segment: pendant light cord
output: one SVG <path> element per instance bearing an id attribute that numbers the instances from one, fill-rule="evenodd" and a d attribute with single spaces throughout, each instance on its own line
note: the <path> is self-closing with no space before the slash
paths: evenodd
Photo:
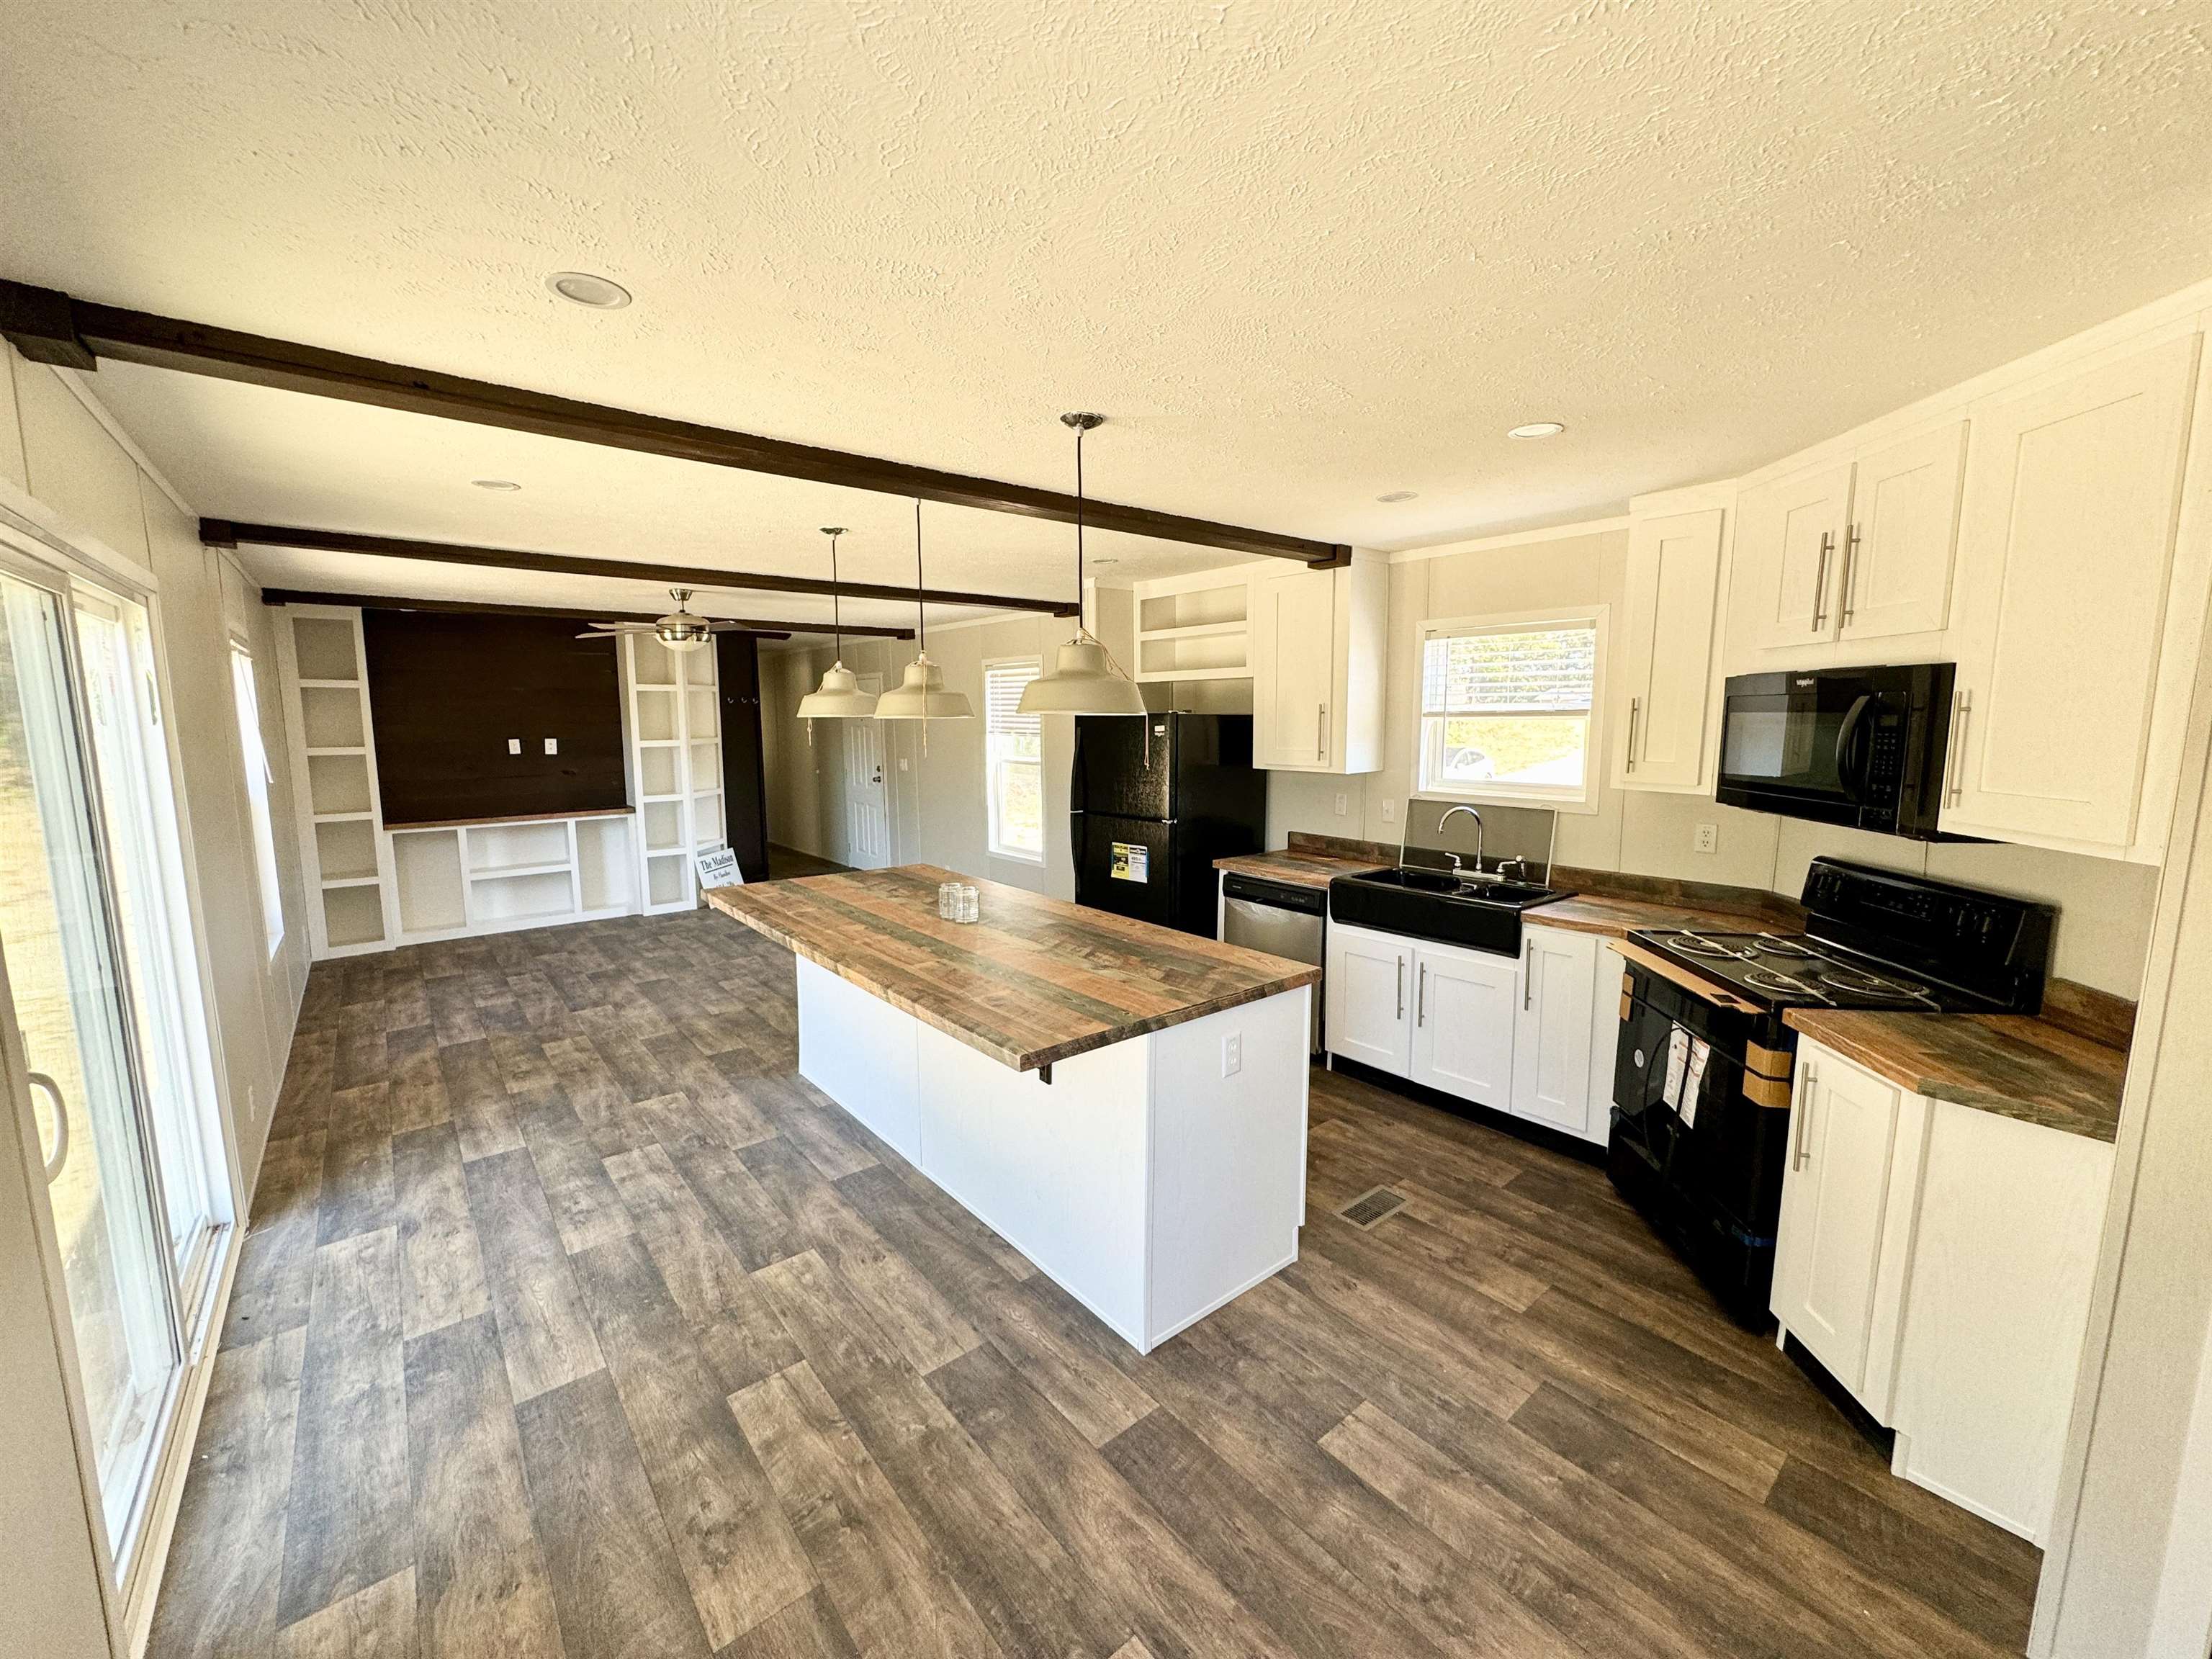
<path id="1" fill-rule="evenodd" d="M 1078 598 L 1079 634 L 1087 632 L 1087 621 L 1084 615 L 1085 519 L 1085 497 L 1083 448 L 1086 428 L 1079 423 L 1076 428 L 1076 459 L 1078 555 Z"/>
<path id="2" fill-rule="evenodd" d="M 926 603 L 923 597 L 924 585 L 921 522 L 922 515 L 922 501 L 919 496 L 915 502 L 917 575 L 917 657 L 926 658 Z"/>
<path id="3" fill-rule="evenodd" d="M 838 543 L 840 532 L 830 534 L 833 572 L 832 596 L 833 599 L 833 628 L 836 644 L 836 659 L 842 664 L 842 599 L 838 574 Z"/>

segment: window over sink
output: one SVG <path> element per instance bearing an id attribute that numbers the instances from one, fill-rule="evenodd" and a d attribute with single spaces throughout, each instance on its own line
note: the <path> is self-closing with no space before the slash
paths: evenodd
<path id="1" fill-rule="evenodd" d="M 1571 809 L 1595 805 L 1596 783 L 1592 763 L 1605 620 L 1601 606 L 1575 611 L 1431 622 L 1424 625 L 1420 662 L 1417 792 L 1424 796 L 1524 802 Z"/>

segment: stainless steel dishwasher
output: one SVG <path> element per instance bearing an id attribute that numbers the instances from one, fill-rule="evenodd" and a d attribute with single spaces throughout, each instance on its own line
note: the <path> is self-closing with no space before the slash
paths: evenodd
<path id="1" fill-rule="evenodd" d="M 1224 942 L 1319 967 L 1324 963 L 1327 891 L 1229 872 L 1222 876 L 1222 937 Z M 1322 1053 L 1322 987 L 1317 983 L 1312 988 L 1310 1054 Z"/>

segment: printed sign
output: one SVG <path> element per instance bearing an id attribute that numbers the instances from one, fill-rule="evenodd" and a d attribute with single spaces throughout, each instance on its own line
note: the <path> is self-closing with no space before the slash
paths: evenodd
<path id="1" fill-rule="evenodd" d="M 1702 1040 L 1692 1038 L 1690 1044 L 1690 1058 L 1683 1090 L 1683 1097 L 1677 1109 L 1680 1118 L 1686 1128 L 1694 1125 L 1703 1079 L 1711 1055 L 1710 1045 Z"/>
<path id="2" fill-rule="evenodd" d="M 1109 875 L 1114 879 L 1148 884 L 1149 848 L 1143 845 L 1115 842 L 1111 843 L 1111 861 Z"/>
<path id="3" fill-rule="evenodd" d="M 702 850 L 696 854 L 695 860 L 700 886 L 702 890 L 722 886 L 742 884 L 744 879 L 734 853 L 726 845 Z"/>

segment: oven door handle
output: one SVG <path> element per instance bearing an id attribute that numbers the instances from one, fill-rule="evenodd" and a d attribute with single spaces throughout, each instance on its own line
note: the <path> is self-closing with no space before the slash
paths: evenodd
<path id="1" fill-rule="evenodd" d="M 1839 726 L 1836 744 L 1836 764 L 1839 785 L 1849 800 L 1855 804 L 1864 804 L 1863 771 L 1870 757 L 1870 744 L 1863 745 L 1858 740 L 1866 734 L 1865 717 L 1874 700 L 1872 694 L 1863 693 L 1854 701 Z"/>

